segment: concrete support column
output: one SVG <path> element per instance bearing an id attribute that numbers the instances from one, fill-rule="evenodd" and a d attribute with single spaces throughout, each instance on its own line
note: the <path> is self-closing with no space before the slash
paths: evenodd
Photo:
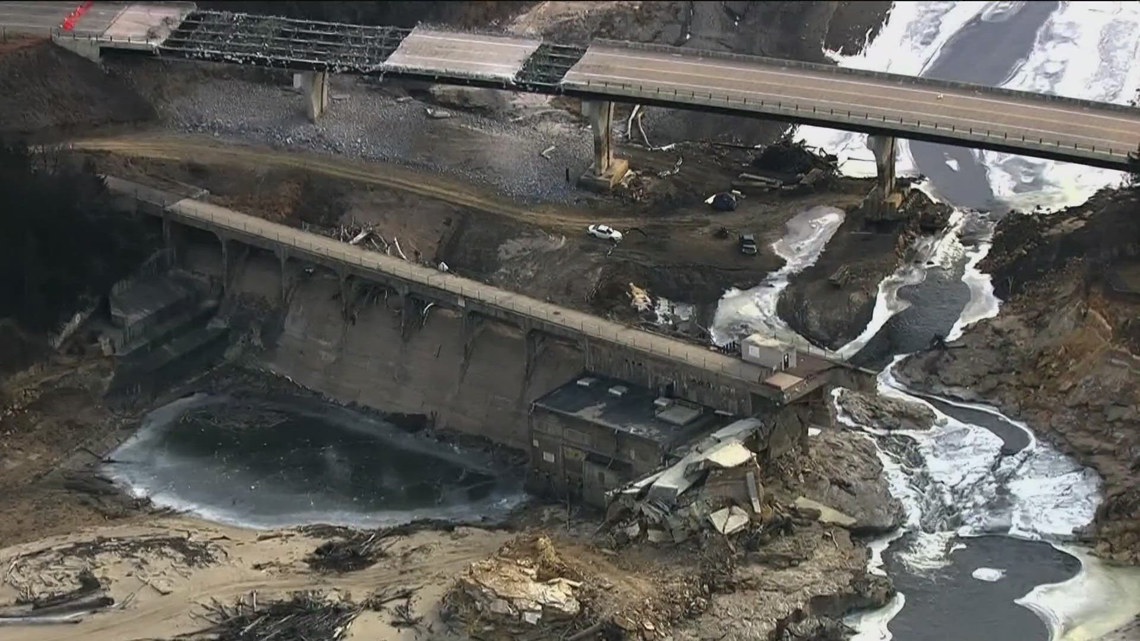
<path id="1" fill-rule="evenodd" d="M 868 136 L 868 146 L 873 152 L 877 168 L 878 186 L 884 198 L 888 197 L 895 191 L 897 150 L 897 141 L 894 137 L 880 136 Z"/>
<path id="2" fill-rule="evenodd" d="M 323 114 L 327 108 L 329 99 L 328 90 L 328 72 L 309 71 L 294 75 L 294 86 L 299 87 L 305 99 L 306 114 L 310 121 L 315 123 Z"/>
<path id="3" fill-rule="evenodd" d="M 624 177 L 628 170 L 628 160 L 614 158 L 612 132 L 614 104 L 610 101 L 595 101 L 583 100 L 582 105 L 582 112 L 589 119 L 593 135 L 594 147 L 594 161 L 590 168 L 580 179 L 579 184 L 584 187 L 596 191 L 609 191 Z"/>
<path id="4" fill-rule="evenodd" d="M 222 255 L 222 262 L 223 266 L 222 273 L 222 291 L 223 295 L 227 293 L 229 288 L 229 284 L 231 280 L 234 267 L 235 258 L 231 242 L 224 238 L 220 238 Z"/>
<path id="5" fill-rule="evenodd" d="M 165 214 L 162 219 L 162 231 L 163 245 L 171 254 L 176 265 L 180 257 L 179 246 L 179 226 Z"/>
<path id="6" fill-rule="evenodd" d="M 414 297 L 410 293 L 404 292 L 401 295 L 401 337 L 407 339 L 410 334 L 419 315 L 419 308 Z"/>
<path id="7" fill-rule="evenodd" d="M 467 364 L 471 362 L 471 356 L 475 350 L 475 339 L 479 334 L 479 329 L 482 325 L 482 317 L 472 311 L 464 311 L 463 316 L 463 367 L 465 372 Z"/>
<path id="8" fill-rule="evenodd" d="M 280 297 L 280 301 L 283 306 L 288 302 L 288 295 L 290 288 L 290 278 L 288 270 L 288 253 L 286 249 L 282 248 L 278 248 L 275 252 L 279 261 L 281 288 Z"/>
<path id="9" fill-rule="evenodd" d="M 535 369 L 538 359 L 543 347 L 543 337 L 542 333 L 528 327 L 524 327 L 525 337 L 525 381 L 529 381 Z"/>

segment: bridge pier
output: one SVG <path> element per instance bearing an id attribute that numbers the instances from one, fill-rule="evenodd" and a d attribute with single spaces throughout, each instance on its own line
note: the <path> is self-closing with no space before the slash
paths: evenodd
<path id="1" fill-rule="evenodd" d="M 884 221 L 897 220 L 897 214 L 902 202 L 902 196 L 896 189 L 897 139 L 891 136 L 878 136 L 870 135 L 867 140 L 867 146 L 875 156 L 877 175 L 877 184 L 865 199 L 862 206 L 869 220 Z"/>
<path id="2" fill-rule="evenodd" d="M 877 171 L 878 185 L 882 194 L 887 197 L 894 192 L 896 180 L 897 141 L 894 137 L 869 135 L 867 144 L 873 153 L 875 158 Z"/>
<path id="3" fill-rule="evenodd" d="M 579 186 L 594 191 L 608 191 L 618 184 L 628 171 L 628 160 L 613 157 L 613 148 L 612 131 L 614 106 L 612 101 L 602 101 L 582 100 L 582 112 L 590 121 L 594 142 L 594 160 L 592 165 L 579 179 Z"/>
<path id="4" fill-rule="evenodd" d="M 294 87 L 300 90 L 305 97 L 306 114 L 310 121 L 315 123 L 323 114 L 327 108 L 329 99 L 328 90 L 328 72 L 308 71 L 294 74 Z"/>
<path id="5" fill-rule="evenodd" d="M 165 212 L 162 218 L 162 235 L 164 248 L 169 251 L 175 263 L 177 263 L 180 257 L 179 246 L 180 245 L 181 227 L 171 219 Z"/>

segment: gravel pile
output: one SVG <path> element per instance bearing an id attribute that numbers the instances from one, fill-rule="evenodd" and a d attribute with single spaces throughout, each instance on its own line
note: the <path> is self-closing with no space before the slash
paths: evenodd
<path id="1" fill-rule="evenodd" d="M 304 97 L 282 81 L 276 85 L 231 78 L 196 79 L 188 72 L 189 86 L 157 106 L 161 121 L 174 131 L 211 135 L 222 139 L 266 145 L 289 150 L 312 151 L 393 163 L 454 176 L 489 188 L 525 203 L 568 202 L 583 195 L 566 182 L 566 169 L 574 180 L 591 164 L 592 140 L 588 130 L 539 113 L 549 107 L 487 117 L 445 109 L 449 117 L 441 119 L 428 116 L 428 105 L 414 100 L 399 100 L 367 85 L 338 77 L 331 91 L 329 108 L 317 124 L 309 123 L 304 112 Z M 114 70 L 146 96 L 160 95 L 153 74 L 173 73 L 157 65 L 130 63 Z M 542 152 L 553 145 L 555 149 L 543 157 Z"/>

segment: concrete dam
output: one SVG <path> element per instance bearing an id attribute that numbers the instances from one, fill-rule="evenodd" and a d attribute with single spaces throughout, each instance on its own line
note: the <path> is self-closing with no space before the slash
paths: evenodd
<path id="1" fill-rule="evenodd" d="M 839 362 L 802 353 L 793 369 L 778 371 L 724 353 L 562 308 L 388 256 L 205 203 L 109 177 L 108 188 L 138 210 L 161 219 L 166 243 L 178 268 L 210 281 L 223 293 L 222 311 L 232 319 L 249 321 L 263 367 L 342 402 L 357 403 L 386 412 L 427 415 L 435 426 L 475 435 L 522 450 L 529 450 L 528 425 L 532 402 L 589 371 L 731 416 L 775 415 L 781 407 L 796 403 L 798 413 L 821 398 L 820 389 L 833 382 L 851 383 L 863 374 Z"/>

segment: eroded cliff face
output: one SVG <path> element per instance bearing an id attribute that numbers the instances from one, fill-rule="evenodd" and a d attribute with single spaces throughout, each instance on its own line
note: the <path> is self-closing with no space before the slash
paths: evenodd
<path id="1" fill-rule="evenodd" d="M 897 372 L 906 384 L 954 397 L 994 403 L 1005 412 L 1026 421 L 1035 431 L 1104 476 L 1106 498 L 1097 516 L 1093 533 L 1099 554 L 1120 562 L 1140 563 L 1140 195 L 1133 191 L 1100 193 L 1084 206 L 1048 216 L 1012 215 L 1000 225 L 991 251 L 982 269 L 992 274 L 996 292 L 1005 302 L 999 317 L 978 324 L 947 350 L 934 350 L 909 359 Z"/>

